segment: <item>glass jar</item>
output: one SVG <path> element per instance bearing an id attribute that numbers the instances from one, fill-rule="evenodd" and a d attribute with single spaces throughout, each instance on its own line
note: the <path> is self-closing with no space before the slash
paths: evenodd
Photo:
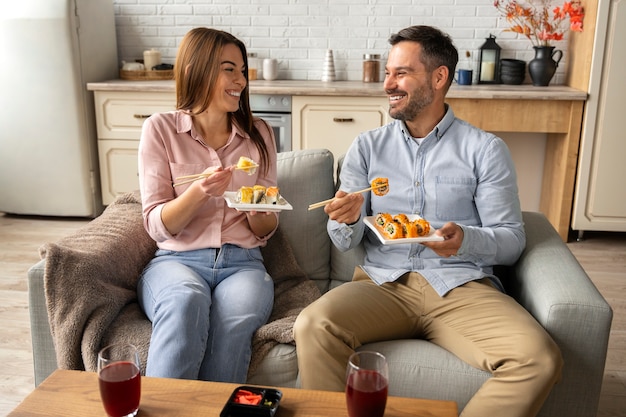
<path id="1" fill-rule="evenodd" d="M 372 82 L 380 82 L 380 54 L 364 54 L 363 59 L 363 82 L 369 83 Z"/>
<path id="2" fill-rule="evenodd" d="M 259 61 L 257 57 L 257 54 L 253 52 L 247 52 L 248 70 L 248 79 L 251 80 L 257 80 L 258 78 L 258 73 Z"/>

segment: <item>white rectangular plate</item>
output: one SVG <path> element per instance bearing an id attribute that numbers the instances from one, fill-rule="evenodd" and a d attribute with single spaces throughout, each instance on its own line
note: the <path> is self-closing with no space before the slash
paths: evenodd
<path id="1" fill-rule="evenodd" d="M 285 210 L 293 210 L 293 208 L 281 195 L 277 204 L 242 204 L 236 202 L 237 192 L 229 191 L 230 192 L 225 192 L 223 196 L 226 202 L 228 207 L 237 209 L 239 211 L 248 211 L 271 212 L 277 212 Z"/>
<path id="2" fill-rule="evenodd" d="M 432 226 L 428 235 L 426 236 L 414 238 L 387 239 L 378 228 L 375 223 L 375 216 L 366 216 L 364 220 L 365 225 L 369 227 L 376 235 L 379 239 L 383 245 L 405 244 L 418 243 L 432 241 L 442 241 L 444 240 L 443 236 L 439 236 L 435 235 L 435 230 Z M 421 217 L 416 215 L 406 215 L 412 221 Z"/>

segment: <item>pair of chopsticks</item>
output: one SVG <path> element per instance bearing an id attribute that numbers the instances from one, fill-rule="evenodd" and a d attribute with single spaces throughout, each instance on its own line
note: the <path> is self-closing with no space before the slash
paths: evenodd
<path id="1" fill-rule="evenodd" d="M 337 199 L 334 197 L 330 199 L 329 199 L 309 205 L 308 208 L 309 211 L 315 209 L 322 207 L 331 202 Z M 351 194 L 357 194 L 362 193 L 376 189 L 386 187 L 388 187 L 388 184 L 379 184 L 381 185 L 366 188 L 361 190 L 350 193 Z"/>
<path id="2" fill-rule="evenodd" d="M 200 179 L 207 178 L 216 173 L 214 172 L 205 173 L 183 176 L 175 178 L 175 181 L 178 181 L 173 184 L 173 188 L 181 185 L 190 183 Z M 235 166 L 234 169 L 247 170 L 258 168 L 258 164 L 254 165 L 243 167 L 239 167 Z"/>

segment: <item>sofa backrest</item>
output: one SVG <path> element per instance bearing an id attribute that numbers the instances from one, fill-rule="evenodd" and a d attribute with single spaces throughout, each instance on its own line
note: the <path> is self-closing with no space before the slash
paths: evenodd
<path id="1" fill-rule="evenodd" d="M 334 194 L 333 163 L 333 155 L 330 151 L 322 149 L 283 152 L 278 154 L 277 166 L 278 184 L 281 194 L 293 206 L 293 210 L 280 212 L 280 227 L 286 234 L 298 263 L 310 279 L 314 280 L 322 292 L 329 288 L 331 243 L 326 230 L 327 216 L 323 209 L 307 210 L 310 204 L 331 198 Z"/>
<path id="2" fill-rule="evenodd" d="M 279 153 L 277 162 L 278 172 L 278 184 L 282 194 L 295 208 L 291 211 L 283 211 L 280 216 L 280 227 L 286 234 L 291 244 L 296 259 L 309 278 L 315 281 L 322 293 L 352 279 L 355 266 L 362 264 L 364 256 L 363 245 L 346 252 L 341 252 L 331 243 L 326 227 L 328 218 L 322 208 L 309 211 L 308 206 L 313 203 L 325 200 L 334 196 L 336 187 L 333 174 L 334 159 L 332 153 L 325 149 L 315 149 Z"/>

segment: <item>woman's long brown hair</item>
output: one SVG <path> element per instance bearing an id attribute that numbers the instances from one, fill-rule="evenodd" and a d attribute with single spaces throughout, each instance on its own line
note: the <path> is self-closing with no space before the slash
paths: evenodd
<path id="1" fill-rule="evenodd" d="M 220 62 L 219 58 L 225 45 L 234 44 L 240 49 L 244 62 L 244 75 L 246 79 L 246 86 L 241 93 L 239 103 L 239 109 L 233 113 L 229 113 L 230 121 L 248 135 L 259 151 L 261 158 L 261 164 L 267 173 L 269 160 L 268 150 L 261 134 L 254 124 L 254 120 L 249 102 L 249 88 L 247 52 L 244 43 L 228 32 L 207 28 L 194 28 L 185 35 L 179 47 L 175 65 L 176 101 L 176 109 L 189 111 L 192 115 L 201 113 L 209 107 L 215 93 L 213 87 L 217 81 L 220 68 Z M 266 128 L 271 131 L 270 127 L 265 123 Z"/>

